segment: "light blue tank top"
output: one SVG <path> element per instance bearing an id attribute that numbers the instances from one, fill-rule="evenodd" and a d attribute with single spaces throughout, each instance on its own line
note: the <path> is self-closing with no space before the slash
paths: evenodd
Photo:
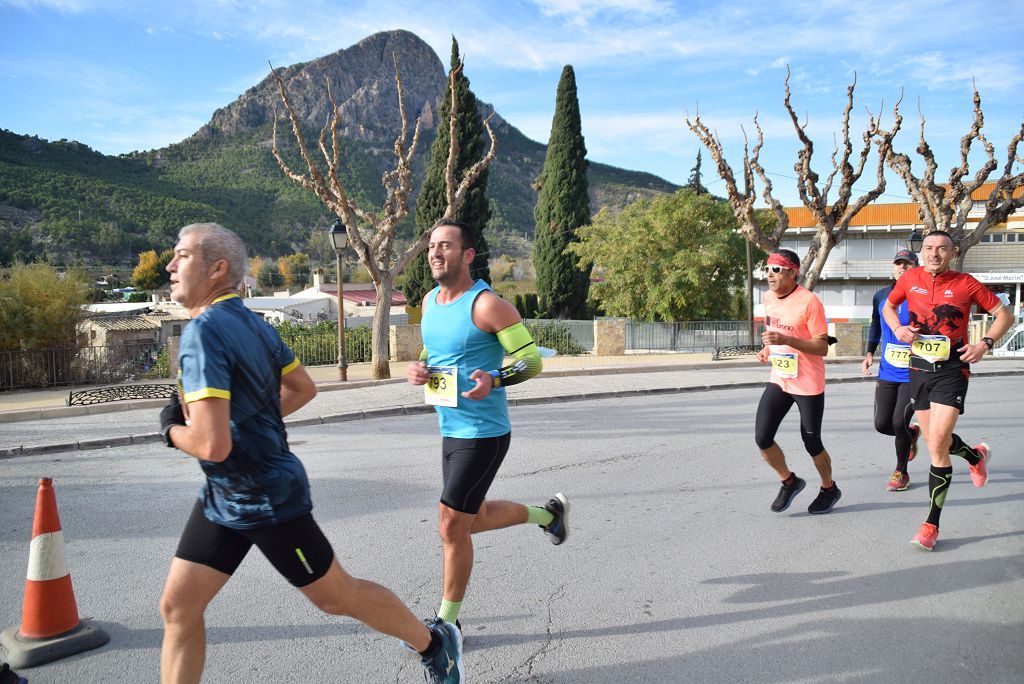
<path id="1" fill-rule="evenodd" d="M 440 287 L 435 287 L 427 296 L 421 324 L 421 336 L 427 351 L 427 366 L 457 366 L 457 383 L 458 405 L 454 407 L 435 406 L 439 418 L 440 432 L 443 436 L 467 439 L 497 437 L 511 431 L 505 387 L 494 389 L 482 400 L 466 399 L 460 395 L 475 385 L 468 377 L 475 370 L 490 371 L 501 367 L 505 353 L 495 334 L 482 331 L 472 322 L 472 309 L 476 298 L 483 292 L 491 289 L 485 281 L 477 280 L 469 290 L 454 301 L 443 305 L 436 302 Z"/>

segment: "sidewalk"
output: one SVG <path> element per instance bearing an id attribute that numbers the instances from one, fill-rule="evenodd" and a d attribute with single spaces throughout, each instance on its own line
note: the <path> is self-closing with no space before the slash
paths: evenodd
<path id="1" fill-rule="evenodd" d="M 508 388 L 510 406 L 594 399 L 625 398 L 643 395 L 694 392 L 763 386 L 769 371 L 751 358 L 712 362 L 709 354 L 655 355 L 612 357 L 556 357 L 546 360 L 543 374 L 527 383 Z M 22 393 L 22 398 L 6 396 L 0 406 L 0 459 L 153 442 L 161 439 L 156 430 L 159 408 L 166 404 L 166 399 L 114 402 L 85 407 L 62 407 L 67 391 Z M 291 427 L 431 412 L 433 408 L 424 404 L 422 389 L 405 383 L 405 362 L 392 365 L 390 380 L 370 381 L 368 363 L 350 367 L 348 383 L 336 380 L 336 366 L 313 367 L 309 369 L 320 390 L 316 398 L 285 421 Z M 859 358 L 828 359 L 827 383 L 874 382 L 862 374 Z M 1024 359 L 987 359 L 973 369 L 973 377 L 1024 375 Z"/>
<path id="2" fill-rule="evenodd" d="M 165 400 L 140 400 L 115 402 L 84 407 L 67 407 L 69 392 L 101 387 L 97 385 L 7 392 L 0 392 L 0 423 L 73 415 L 105 413 L 165 405 Z M 603 357 L 583 356 L 557 356 L 544 360 L 545 375 L 626 372 L 641 372 L 673 368 L 680 365 L 711 364 L 711 353 L 635 354 Z M 352 364 L 348 368 L 348 382 L 341 382 L 337 365 L 313 366 L 305 368 L 321 391 L 357 388 L 394 382 L 405 382 L 406 362 L 391 362 L 391 379 L 374 381 L 371 376 L 371 363 Z M 170 379 L 146 381 L 154 384 L 170 383 Z M 739 361 L 755 362 L 752 356 Z M 734 360 L 717 364 L 738 363 Z"/>

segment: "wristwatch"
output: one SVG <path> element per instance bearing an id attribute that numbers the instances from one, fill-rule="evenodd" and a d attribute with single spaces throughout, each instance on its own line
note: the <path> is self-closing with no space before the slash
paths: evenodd
<path id="1" fill-rule="evenodd" d="M 985 343 L 989 350 L 993 349 L 994 343 L 994 342 L 993 338 L 989 337 L 984 337 L 980 340 Z"/>

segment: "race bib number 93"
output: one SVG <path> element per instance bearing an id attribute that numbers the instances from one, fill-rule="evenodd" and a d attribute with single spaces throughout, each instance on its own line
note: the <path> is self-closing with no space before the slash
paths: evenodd
<path id="1" fill-rule="evenodd" d="M 457 407 L 458 400 L 457 383 L 457 368 L 453 366 L 428 366 L 427 370 L 430 375 L 428 382 L 424 386 L 425 404 L 447 407 Z"/>

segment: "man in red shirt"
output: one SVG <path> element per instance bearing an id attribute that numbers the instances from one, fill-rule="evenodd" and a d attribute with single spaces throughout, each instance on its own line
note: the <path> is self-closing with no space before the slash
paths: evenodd
<path id="1" fill-rule="evenodd" d="M 972 481 L 977 488 L 987 483 L 991 450 L 985 442 L 970 448 L 953 432 L 959 415 L 963 413 L 971 364 L 979 361 L 1012 324 L 1012 316 L 995 295 L 971 275 L 950 270 L 950 264 L 956 251 L 951 236 L 943 231 L 932 231 L 924 239 L 921 255 L 923 266 L 906 272 L 897 282 L 883 307 L 884 318 L 899 341 L 911 345 L 910 379 L 912 403 L 931 457 L 929 477 L 930 506 L 927 518 L 911 542 L 931 551 L 936 543 L 940 515 L 952 476 L 950 453 L 957 454 L 969 462 Z M 968 344 L 967 329 L 972 303 L 991 314 L 996 318 L 983 340 L 973 344 Z M 901 325 L 896 308 L 905 300 L 909 307 L 909 325 Z"/>

